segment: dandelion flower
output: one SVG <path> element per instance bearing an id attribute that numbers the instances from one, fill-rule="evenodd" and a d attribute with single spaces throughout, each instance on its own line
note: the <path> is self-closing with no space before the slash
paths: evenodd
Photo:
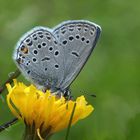
<path id="1" fill-rule="evenodd" d="M 60 98 L 56 97 L 56 96 L 51 94 L 50 90 L 47 90 L 45 93 L 39 90 L 34 86 L 33 85 L 27 86 L 22 83 L 18 83 L 15 79 L 13 88 L 10 84 L 7 84 L 7 88 L 9 93 L 7 96 L 7 102 L 9 107 L 12 112 L 17 118 L 25 123 L 25 139 L 31 140 L 36 134 L 36 138 L 33 140 L 40 140 L 38 139 L 44 140 L 42 139 L 47 140 L 48 137 L 57 132 L 63 129 L 68 127 L 69 122 L 74 105 L 76 102 L 76 107 L 74 113 L 71 124 L 75 124 L 77 121 L 85 118 L 93 111 L 93 107 L 91 105 L 87 105 L 87 103 L 84 97 L 84 96 L 79 97 L 75 100 L 77 101 L 71 101 L 73 100 L 66 101 L 64 97 Z"/>

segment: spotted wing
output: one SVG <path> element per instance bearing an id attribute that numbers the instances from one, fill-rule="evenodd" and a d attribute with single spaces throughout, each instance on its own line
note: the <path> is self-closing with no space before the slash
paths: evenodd
<path id="1" fill-rule="evenodd" d="M 18 43 L 14 52 L 14 59 L 17 65 L 26 78 L 33 82 L 34 84 L 42 87 L 47 89 L 48 88 L 58 88 L 63 79 L 64 75 L 64 68 L 63 57 L 64 59 L 63 52 L 63 47 L 60 46 L 59 42 L 55 36 L 52 33 L 50 29 L 42 27 L 36 27 L 27 33 L 22 37 Z"/>
<path id="2" fill-rule="evenodd" d="M 74 21 L 70 21 L 64 22 L 59 25 L 53 29 L 53 32 L 55 36 L 59 41 L 64 49 L 64 79 L 60 85 L 61 89 L 66 89 L 72 82 L 77 76 L 85 64 L 87 60 L 94 48 L 96 44 L 100 34 L 101 30 L 99 26 L 95 24 L 88 21 L 78 20 Z"/>

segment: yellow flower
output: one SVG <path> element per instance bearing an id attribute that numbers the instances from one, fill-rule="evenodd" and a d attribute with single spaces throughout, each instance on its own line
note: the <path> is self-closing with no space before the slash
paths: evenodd
<path id="1" fill-rule="evenodd" d="M 71 101 L 73 100 L 66 101 L 64 97 L 63 97 L 59 99 L 54 95 L 52 95 L 48 89 L 45 93 L 39 90 L 34 86 L 33 85 L 27 86 L 22 83 L 18 83 L 15 79 L 13 88 L 10 84 L 7 84 L 7 88 L 9 92 L 7 96 L 7 102 L 9 107 L 13 114 L 21 120 L 25 122 L 26 126 L 28 129 L 32 127 L 33 129 L 33 126 L 39 138 L 48 136 L 67 127 L 68 126 L 72 111 L 75 103 L 76 103 L 76 106 L 74 114 L 72 120 L 72 125 L 76 123 L 77 121 L 86 117 L 93 111 L 93 107 L 91 105 L 87 105 L 87 103 L 85 100 L 84 96 L 79 97 L 75 100 L 77 101 Z"/>

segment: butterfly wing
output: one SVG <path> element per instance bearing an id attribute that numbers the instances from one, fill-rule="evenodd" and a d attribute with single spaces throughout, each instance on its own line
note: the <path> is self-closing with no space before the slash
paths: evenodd
<path id="1" fill-rule="evenodd" d="M 17 65 L 21 71 L 24 75 L 26 77 L 36 85 L 37 85 L 46 89 L 53 88 L 57 87 L 56 88 L 60 87 L 60 83 L 62 82 L 64 75 L 64 66 L 63 57 L 64 59 L 63 52 L 63 48 L 59 43 L 57 39 L 52 33 L 50 29 L 42 27 L 36 27 L 27 33 L 22 37 L 18 43 L 14 52 L 14 59 Z"/>
<path id="2" fill-rule="evenodd" d="M 67 88 L 77 76 L 85 64 L 94 48 L 96 44 L 100 34 L 101 30 L 101 28 L 97 25 L 88 21 L 78 20 L 73 20 L 75 21 L 70 21 L 64 22 L 59 25 L 53 29 L 53 32 L 55 36 L 59 41 L 61 45 L 64 49 L 64 55 L 63 53 L 64 59 L 64 79 L 61 83 L 60 88 L 63 90 Z"/>

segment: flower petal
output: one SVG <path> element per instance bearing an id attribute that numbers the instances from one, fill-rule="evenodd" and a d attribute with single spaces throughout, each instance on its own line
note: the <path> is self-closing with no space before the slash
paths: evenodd
<path id="1" fill-rule="evenodd" d="M 31 125 L 35 124 L 36 131 L 38 131 L 38 136 L 44 132 L 49 130 L 49 134 L 51 134 L 61 130 L 67 127 L 69 123 L 73 108 L 76 102 L 76 106 L 74 114 L 72 120 L 72 125 L 76 123 L 78 120 L 86 118 L 94 109 L 91 105 L 87 105 L 87 101 L 86 101 L 84 96 L 79 97 L 75 100 L 77 101 L 71 101 L 73 100 L 66 101 L 64 97 L 63 97 L 59 99 L 54 95 L 52 95 L 48 89 L 45 93 L 39 90 L 34 86 L 33 85 L 27 86 L 22 83 L 18 83 L 15 79 L 14 81 L 14 85 L 12 88 L 10 84 L 6 84 L 9 93 L 7 96 L 7 102 L 9 107 L 14 115 L 20 119 L 26 122 L 26 125 Z"/>

